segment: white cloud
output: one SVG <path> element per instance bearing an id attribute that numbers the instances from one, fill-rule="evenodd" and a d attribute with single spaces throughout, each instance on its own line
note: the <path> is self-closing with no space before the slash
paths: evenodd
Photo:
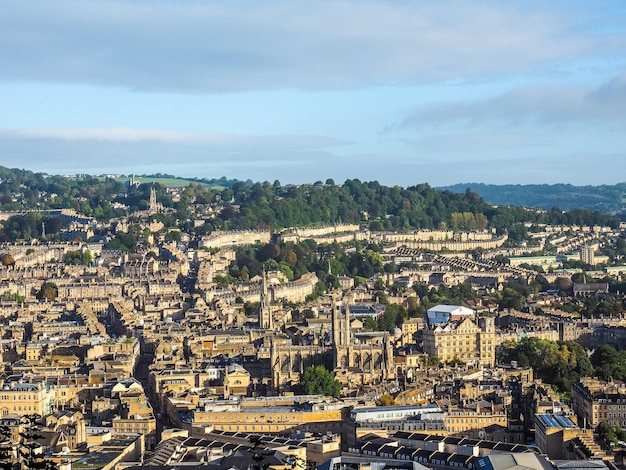
<path id="1" fill-rule="evenodd" d="M 595 18 L 596 11 L 577 12 L 569 1 L 559 9 L 554 5 L 492 1 L 388 2 L 369 0 L 326 0 L 315 2 L 300 0 L 205 2 L 173 0 L 153 2 L 124 0 L 22 0 L 0 2 L 0 53 L 3 59 L 0 81 L 37 81 L 98 84 L 146 91 L 213 92 L 287 88 L 306 89 L 345 88 L 377 85 L 474 78 L 490 75 L 523 73 L 556 62 L 622 55 L 626 44 L 624 33 L 619 30 L 592 35 L 577 34 L 585 14 Z"/>
<path id="2" fill-rule="evenodd" d="M 260 136 L 190 132 L 165 129 L 152 129 L 116 128 L 68 128 L 24 129 L 0 129 L 0 138 L 23 140 L 38 140 L 80 142 L 140 143 L 185 144 L 208 147 L 256 148 L 263 147 L 301 149 L 313 149 L 345 145 L 349 142 L 325 136 L 292 135 Z"/>
<path id="3" fill-rule="evenodd" d="M 421 106 L 405 119 L 399 127 L 403 128 L 439 126 L 459 126 L 467 128 L 478 128 L 485 125 L 501 127 L 514 127 L 528 124 L 535 125 L 590 124 L 609 124 L 626 120 L 626 73 L 622 73 L 597 87 L 564 85 L 558 86 L 533 86 L 518 88 L 497 96 L 482 100 Z"/>
<path id="4" fill-rule="evenodd" d="M 3 156 L 2 165 L 52 173 L 137 173 L 168 172 L 183 176 L 215 177 L 225 176 L 243 179 L 270 180 L 281 178 L 287 181 L 306 181 L 317 173 L 325 172 L 335 164 L 341 164 L 341 159 L 326 149 L 341 146 L 348 146 L 347 142 L 324 136 L 273 135 L 261 136 L 226 134 L 208 134 L 154 129 L 97 128 L 93 129 L 34 129 L 0 130 L 0 152 Z"/>

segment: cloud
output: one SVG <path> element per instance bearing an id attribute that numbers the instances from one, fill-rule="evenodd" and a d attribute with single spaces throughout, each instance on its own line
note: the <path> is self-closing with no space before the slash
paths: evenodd
<path id="1" fill-rule="evenodd" d="M 445 1 L 439 2 L 415 2 L 360 0 L 323 0 L 313 3 L 303 0 L 205 2 L 182 0 L 145 1 L 117 0 L 21 0 L 17 2 L 3 1 L 0 19 L 0 53 L 3 59 L 0 80 L 94 84 L 148 91 L 207 93 L 270 89 L 325 89 L 362 87 L 384 84 L 406 84 L 522 73 L 557 62 L 622 55 L 626 43 L 623 31 L 617 30 L 594 34 L 578 34 L 582 18 L 589 14 L 594 20 L 599 12 L 578 11 L 567 1 L 559 10 L 556 5 L 492 1 L 476 2 Z"/>
<path id="2" fill-rule="evenodd" d="M 292 135 L 260 136 L 190 132 L 165 129 L 151 129 L 121 128 L 59 128 L 23 129 L 0 129 L 0 138 L 19 140 L 34 140 L 82 142 L 139 143 L 185 144 L 209 147 L 226 147 L 257 148 L 261 147 L 313 149 L 336 146 L 347 145 L 347 141 L 325 136 Z"/>
<path id="3" fill-rule="evenodd" d="M 184 177 L 225 177 L 261 181 L 273 181 L 277 179 L 284 183 L 303 183 L 332 178 L 339 183 L 351 177 L 367 181 L 378 180 L 381 184 L 409 186 L 425 182 L 435 186 L 457 183 L 461 181 L 479 181 L 487 183 L 553 183 L 566 181 L 578 184 L 613 184 L 626 180 L 623 153 L 584 150 L 573 152 L 533 147 L 527 136 L 514 134 L 486 136 L 486 152 L 480 149 L 481 136 L 449 134 L 440 138 L 428 137 L 408 142 L 413 148 L 409 154 L 386 152 L 355 153 L 351 146 L 331 146 L 326 138 L 279 136 L 260 138 L 253 136 L 236 136 L 220 141 L 169 141 L 151 137 L 156 130 L 137 132 L 143 136 L 130 141 L 119 138 L 102 138 L 102 133 L 89 129 L 81 133 L 99 139 L 76 138 L 76 130 L 64 134 L 62 130 L 12 131 L 0 131 L 0 152 L 3 156 L 2 165 L 55 174 L 93 174 L 114 173 L 121 174 L 168 173 Z M 579 169 L 592 167 L 598 162 L 612 171 L 587 172 Z M 461 145 L 455 153 L 455 140 Z M 492 148 L 488 140 L 495 142 Z"/>
<path id="4" fill-rule="evenodd" d="M 208 134 L 155 129 L 97 128 L 93 129 L 34 129 L 0 130 L 0 152 L 3 156 L 2 166 L 16 167 L 56 174 L 61 173 L 119 173 L 124 174 L 135 173 L 168 172 L 182 176 L 216 177 L 227 176 L 243 179 L 270 180 L 282 178 L 288 181 L 306 181 L 315 174 L 326 171 L 335 163 L 341 165 L 341 159 L 327 150 L 336 147 L 348 146 L 348 142 L 324 136 L 273 135 L 261 136 L 226 134 Z"/>
<path id="5" fill-rule="evenodd" d="M 489 184 L 554 184 L 566 182 L 576 185 L 588 185 L 615 184 L 626 181 L 626 169 L 622 164 L 625 154 L 617 152 L 598 152 L 590 151 L 554 153 L 537 152 L 511 158 L 503 157 L 499 158 L 470 156 L 445 164 L 435 161 L 416 162 L 413 166 L 407 166 L 406 173 L 425 181 L 434 186 L 441 186 L 465 182 L 479 182 Z M 612 171 L 581 171 L 581 168 L 595 167 L 597 161 Z"/>
<path id="6" fill-rule="evenodd" d="M 621 73 L 598 87 L 564 85 L 560 86 L 532 86 L 515 89 L 497 96 L 482 100 L 421 106 L 402 121 L 398 128 L 417 128 L 435 126 L 456 126 L 468 128 L 479 128 L 483 126 L 512 127 L 527 125 L 567 125 L 588 123 L 599 124 L 609 124 L 626 120 L 626 73 Z"/>
<path id="7" fill-rule="evenodd" d="M 425 161 L 438 161 L 445 156 L 447 161 L 458 159 L 463 159 L 463 156 L 473 154 L 495 156 L 510 153 L 512 149 L 532 149 L 542 142 L 536 136 L 518 132 L 503 132 L 488 131 L 484 132 L 433 133 L 415 138 L 401 139 L 404 144 L 417 151 Z"/>

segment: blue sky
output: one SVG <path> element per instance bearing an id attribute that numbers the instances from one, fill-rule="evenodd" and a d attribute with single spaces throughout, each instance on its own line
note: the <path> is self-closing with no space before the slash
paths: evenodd
<path id="1" fill-rule="evenodd" d="M 188 177 L 220 177 L 300 183 L 333 178 L 337 183 L 349 178 L 406 186 L 426 182 L 434 186 L 468 182 L 610 184 L 626 181 L 626 4 L 622 1 L 351 1 L 245 0 L 203 1 L 174 0 L 0 0 L 0 165 L 56 173 L 168 173 Z"/>

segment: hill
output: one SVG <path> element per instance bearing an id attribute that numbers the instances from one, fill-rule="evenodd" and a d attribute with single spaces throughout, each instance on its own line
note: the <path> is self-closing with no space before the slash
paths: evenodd
<path id="1" fill-rule="evenodd" d="M 140 184 L 157 183 L 165 187 L 173 188 L 180 187 L 186 187 L 192 184 L 199 184 L 208 186 L 215 190 L 222 190 L 231 186 L 239 180 L 230 180 L 224 177 L 219 179 L 193 178 L 187 178 L 166 174 L 157 173 L 155 174 L 146 175 L 146 174 L 133 176 L 135 182 Z M 113 178 L 116 181 L 125 184 L 129 181 L 129 176 L 118 176 Z"/>
<path id="2" fill-rule="evenodd" d="M 614 185 L 586 186 L 577 186 L 566 184 L 508 185 L 497 185 L 478 183 L 466 183 L 442 187 L 438 189 L 461 193 L 465 192 L 468 188 L 479 195 L 488 202 L 495 205 L 523 206 L 548 210 L 555 207 L 569 211 L 576 208 L 593 210 L 608 214 L 620 213 L 626 209 L 626 183 L 621 183 Z"/>
<path id="3" fill-rule="evenodd" d="M 38 214 L 31 213 L 9 218 L 0 231 L 0 241 L 37 237 L 44 221 L 48 233 L 52 234 L 53 220 L 43 220 L 40 211 L 55 209 L 70 209 L 103 222 L 147 210 L 153 190 L 164 211 L 151 215 L 169 227 L 179 225 L 200 235 L 216 230 L 279 229 L 290 227 L 342 224 L 358 224 L 376 231 L 401 231 L 438 228 L 456 231 L 492 229 L 501 232 L 507 230 L 511 241 L 523 239 L 527 224 L 600 225 L 619 226 L 620 218 L 597 210 L 575 209 L 565 212 L 556 208 L 541 212 L 502 203 L 496 208 L 471 189 L 458 192 L 436 189 L 424 184 L 403 188 L 398 186 L 388 187 L 373 181 L 346 180 L 342 185 L 333 182 L 283 186 L 276 179 L 275 183 L 228 180 L 194 180 L 173 194 L 159 181 L 127 186 L 113 178 L 84 175 L 72 177 L 58 176 L 0 167 L 0 211 L 38 210 Z M 142 178 L 179 179 L 168 175 L 157 174 L 138 177 Z M 205 220 L 196 230 L 190 220 Z M 211 187 L 211 182 L 219 184 L 219 188 Z"/>

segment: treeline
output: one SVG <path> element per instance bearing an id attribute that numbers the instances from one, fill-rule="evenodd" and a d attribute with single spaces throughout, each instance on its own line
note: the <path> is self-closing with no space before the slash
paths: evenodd
<path id="1" fill-rule="evenodd" d="M 68 177 L 56 175 L 48 175 L 25 170 L 11 169 L 0 166 L 0 210 L 7 211 L 18 211 L 32 209 L 73 209 L 82 214 L 104 220 L 124 215 L 124 211 L 116 210 L 111 203 L 118 196 L 124 196 L 126 191 L 123 184 L 111 178 L 99 178 L 87 175 L 76 177 Z"/>
<path id="2" fill-rule="evenodd" d="M 545 382 L 554 385 L 562 392 L 569 392 L 572 385 L 582 377 L 594 376 L 594 366 L 582 346 L 574 342 L 560 342 L 541 339 L 534 337 L 524 337 L 520 342 L 512 341 L 506 341 L 497 348 L 497 360 L 501 363 L 510 363 L 515 360 L 520 367 L 532 367 L 536 376 Z"/>
<path id="3" fill-rule="evenodd" d="M 111 178 L 50 176 L 23 170 L 11 170 L 0 166 L 0 210 L 71 208 L 82 214 L 104 221 L 141 211 L 148 207 L 151 189 L 155 187 L 158 202 L 171 212 L 159 215 L 167 226 L 178 224 L 180 228 L 201 235 L 217 230 L 252 229 L 281 229 L 285 227 L 356 223 L 366 226 L 373 230 L 391 230 L 398 231 L 422 229 L 479 230 L 491 228 L 501 231 L 507 230 L 513 243 L 527 238 L 526 224 L 608 225 L 617 228 L 621 218 L 585 209 L 576 209 L 569 212 L 553 209 L 545 212 L 507 206 L 498 207 L 488 204 L 477 194 L 469 190 L 462 193 L 433 189 L 427 183 L 404 188 L 398 186 L 388 187 L 375 182 L 362 182 L 357 179 L 347 179 L 344 184 L 335 184 L 332 180 L 302 185 L 281 185 L 280 181 L 257 183 L 229 180 L 216 180 L 231 185 L 222 189 L 194 183 L 181 190 L 180 198 L 174 201 L 161 183 L 144 184 L 127 188 L 121 183 Z M 207 206 L 218 216 L 208 218 L 203 226 L 196 228 L 189 219 L 205 216 Z M 120 205 L 127 206 L 127 211 L 120 209 Z"/>
<path id="4" fill-rule="evenodd" d="M 488 204 L 477 194 L 468 190 L 461 194 L 433 189 L 427 183 L 407 188 L 382 186 L 377 182 L 362 182 L 358 180 L 348 180 L 342 185 L 317 183 L 312 185 L 283 186 L 277 181 L 272 184 L 268 182 L 256 183 L 251 186 L 239 182 L 221 192 L 220 196 L 222 201 L 232 201 L 209 226 L 214 229 L 235 229 L 278 228 L 319 224 L 356 223 L 366 224 L 373 230 L 447 229 L 456 230 L 474 230 L 488 228 L 517 231 L 523 237 L 526 232 L 522 224 L 608 225 L 615 228 L 619 226 L 620 218 L 584 209 L 565 212 L 555 209 L 545 212 L 534 211 L 519 207 L 495 207 Z"/>
<path id="5" fill-rule="evenodd" d="M 6 221 L 2 222 L 0 229 L 0 242 L 35 239 L 42 237 L 45 225 L 45 236 L 53 236 L 59 232 L 63 227 L 63 223 L 60 217 L 46 216 L 40 213 L 31 212 L 23 215 L 9 217 Z"/>
<path id="6" fill-rule="evenodd" d="M 520 342 L 506 341 L 497 348 L 497 360 L 501 363 L 509 363 L 515 360 L 520 367 L 532 367 L 536 376 L 540 378 L 545 382 L 554 385 L 562 392 L 569 392 L 572 385 L 582 377 L 597 377 L 603 380 L 626 380 L 626 350 L 619 351 L 609 345 L 604 345 L 596 349 L 589 358 L 582 346 L 575 342 L 560 342 L 532 337 L 525 337 Z"/>
<path id="7" fill-rule="evenodd" d="M 237 183 L 232 188 L 232 199 L 237 208 L 225 209 L 215 223 L 222 223 L 230 228 L 245 229 L 262 227 L 277 228 L 318 224 L 367 223 L 375 230 L 396 230 L 448 228 L 455 229 L 456 221 L 473 223 L 475 218 L 458 216 L 453 219 L 452 214 L 485 214 L 491 208 L 473 192 L 462 195 L 434 190 L 426 184 L 407 188 L 382 186 L 377 182 L 362 183 L 358 180 L 347 180 L 343 185 L 325 184 L 282 186 L 276 181 L 272 186 L 267 182 L 247 186 Z M 229 192 L 223 199 L 228 200 Z"/>

